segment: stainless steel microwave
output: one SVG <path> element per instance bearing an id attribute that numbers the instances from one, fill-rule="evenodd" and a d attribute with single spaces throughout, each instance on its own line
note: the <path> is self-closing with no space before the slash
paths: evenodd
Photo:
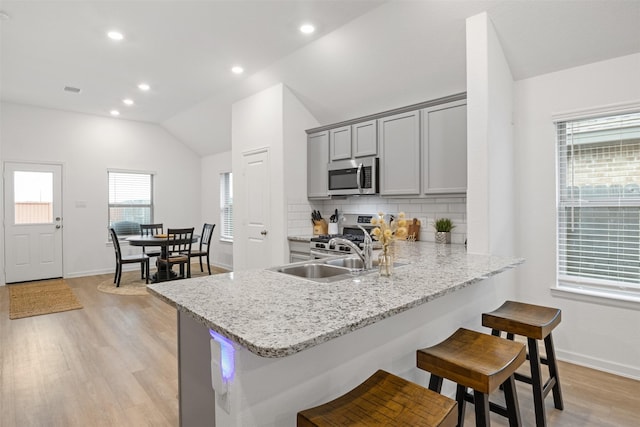
<path id="1" fill-rule="evenodd" d="M 330 195 L 355 195 L 378 194 L 378 169 L 379 159 L 376 157 L 365 157 L 365 158 L 335 161 L 328 164 L 328 187 Z"/>

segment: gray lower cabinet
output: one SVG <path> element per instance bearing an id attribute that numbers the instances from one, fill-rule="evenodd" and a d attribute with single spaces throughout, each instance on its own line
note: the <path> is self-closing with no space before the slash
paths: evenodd
<path id="1" fill-rule="evenodd" d="M 411 111 L 378 119 L 378 136 L 380 152 L 380 192 L 381 196 L 404 195 L 419 195 L 421 178 L 420 169 L 420 111 Z"/>
<path id="2" fill-rule="evenodd" d="M 423 194 L 465 193 L 467 186 L 467 149 L 466 100 L 426 108 L 421 110 L 422 118 L 423 186 Z"/>
<path id="3" fill-rule="evenodd" d="M 328 198 L 328 176 L 327 165 L 329 161 L 329 131 L 323 131 L 308 135 L 307 150 L 307 195 L 309 199 L 318 198 Z"/>
<path id="4" fill-rule="evenodd" d="M 290 240 L 289 239 L 290 262 L 306 261 L 310 259 L 310 244 L 308 241 Z"/>

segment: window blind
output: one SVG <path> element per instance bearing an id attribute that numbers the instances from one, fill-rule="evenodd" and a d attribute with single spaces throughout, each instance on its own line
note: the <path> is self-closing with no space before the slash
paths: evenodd
<path id="1" fill-rule="evenodd" d="M 640 112 L 612 116 L 557 122 L 558 172 L 558 210 L 557 214 L 558 248 L 558 280 L 568 284 L 634 293 L 640 291 Z"/>
<path id="2" fill-rule="evenodd" d="M 109 201 L 109 226 L 115 229 L 117 235 L 132 235 L 139 234 L 139 224 L 153 223 L 153 175 L 148 173 L 141 173 L 119 172 L 108 171 Z"/>
<path id="3" fill-rule="evenodd" d="M 232 172 L 220 174 L 220 197 L 221 219 L 221 223 L 222 225 L 220 235 L 221 239 L 233 240 L 233 185 Z"/>

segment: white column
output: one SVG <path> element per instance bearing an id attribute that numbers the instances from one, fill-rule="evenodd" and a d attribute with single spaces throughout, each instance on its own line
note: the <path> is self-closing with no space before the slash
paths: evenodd
<path id="1" fill-rule="evenodd" d="M 507 255 L 513 255 L 515 246 L 515 216 L 513 154 L 513 126 L 512 121 L 513 99 L 513 79 L 507 62 L 491 21 L 485 12 L 466 19 L 467 36 L 467 101 L 468 167 L 467 220 L 468 250 L 472 253 Z"/>

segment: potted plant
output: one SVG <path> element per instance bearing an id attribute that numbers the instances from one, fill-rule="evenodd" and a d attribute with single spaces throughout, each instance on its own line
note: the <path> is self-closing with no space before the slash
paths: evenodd
<path id="1" fill-rule="evenodd" d="M 435 239 L 436 243 L 451 243 L 451 230 L 456 227 L 449 218 L 439 218 L 434 221 L 434 227 L 436 231 L 435 234 Z"/>

